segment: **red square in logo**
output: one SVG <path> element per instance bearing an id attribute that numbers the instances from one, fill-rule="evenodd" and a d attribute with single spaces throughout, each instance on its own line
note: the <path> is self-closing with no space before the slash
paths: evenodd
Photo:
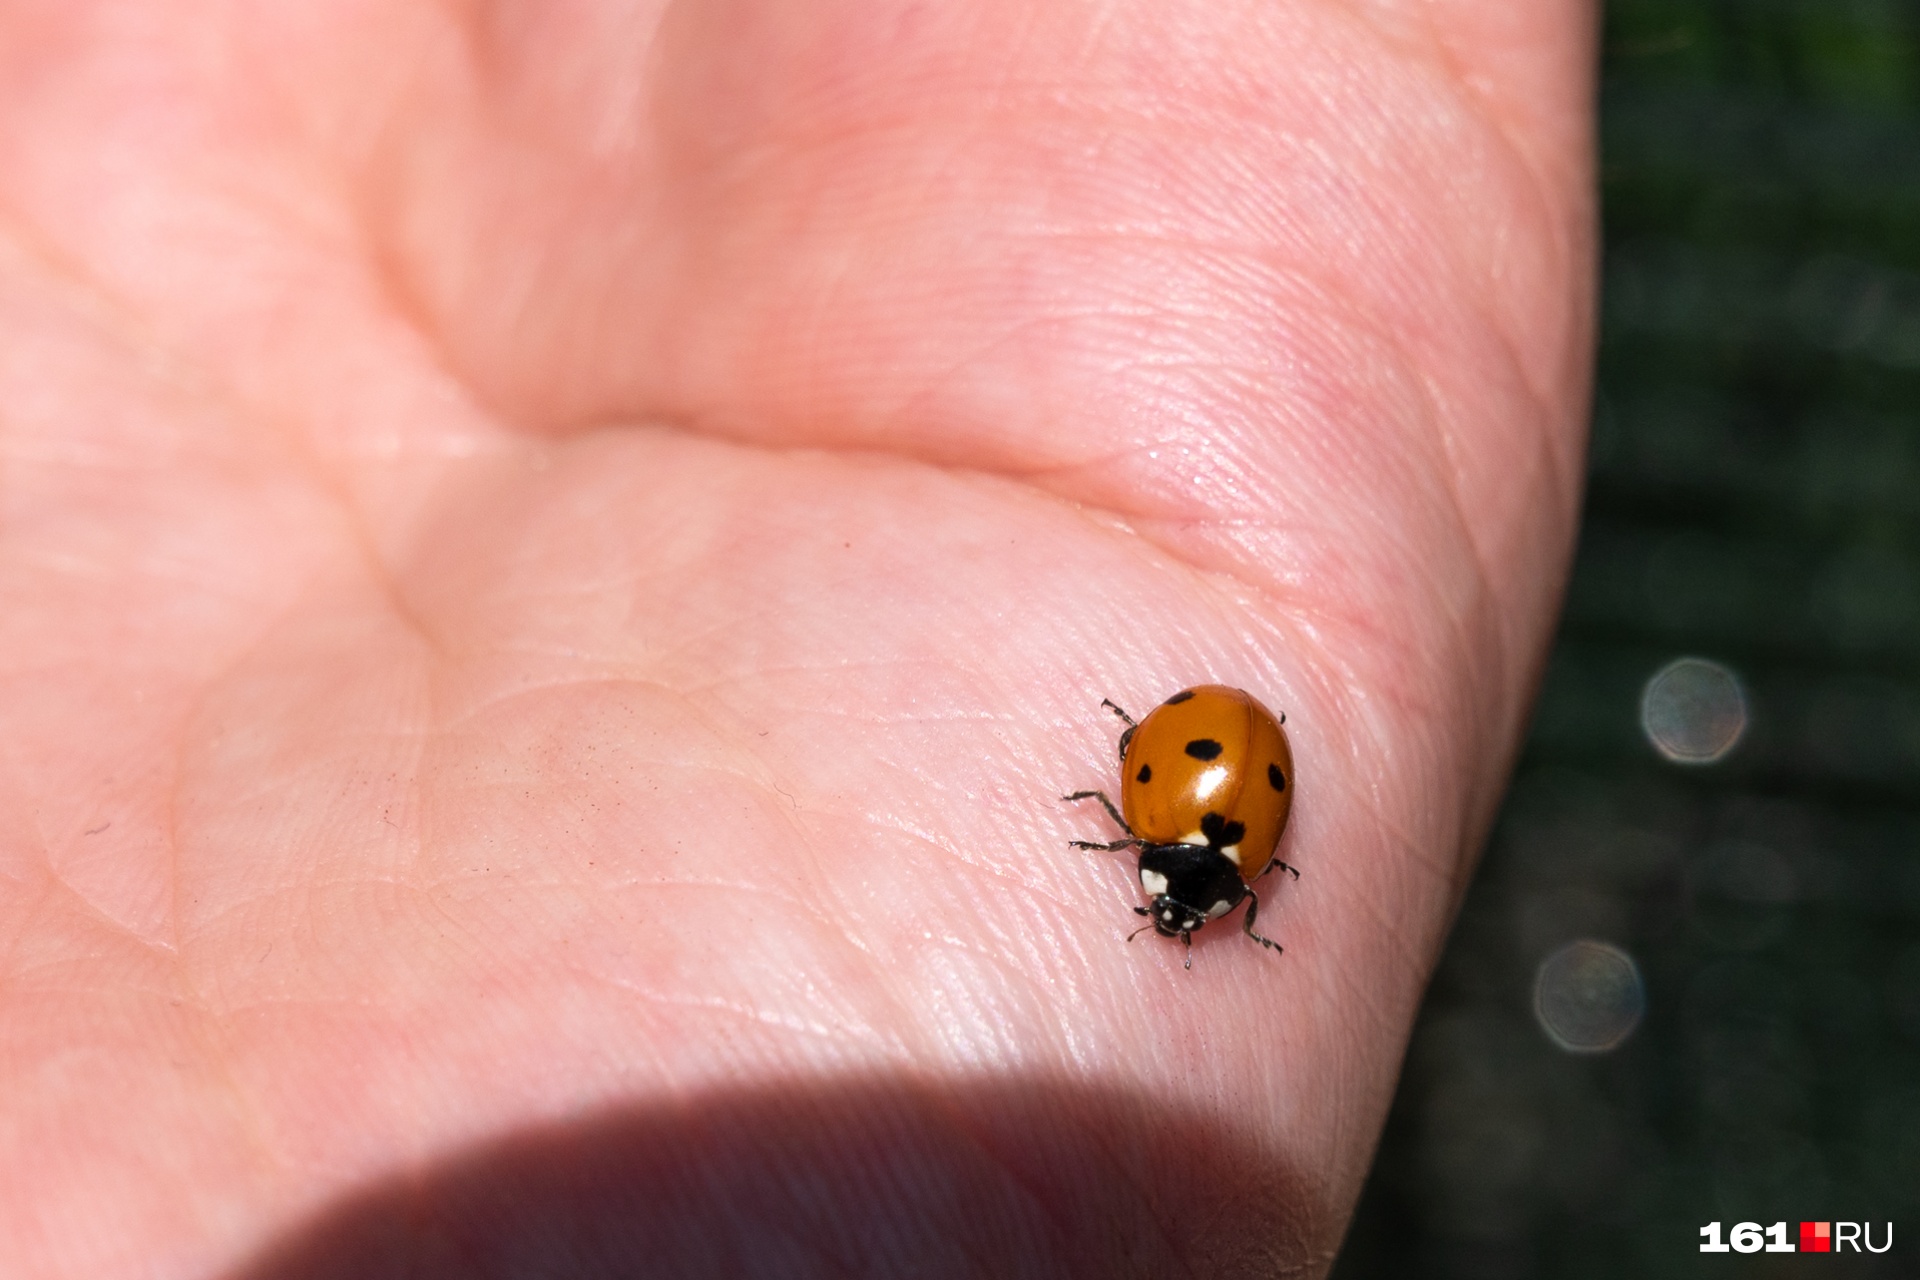
<path id="1" fill-rule="evenodd" d="M 1800 1252 L 1831 1252 L 1831 1224 L 1827 1222 L 1802 1222 L 1800 1226 Z"/>

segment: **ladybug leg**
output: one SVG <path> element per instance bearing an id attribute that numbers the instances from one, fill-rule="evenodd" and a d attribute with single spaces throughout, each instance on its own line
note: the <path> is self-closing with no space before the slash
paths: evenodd
<path id="1" fill-rule="evenodd" d="M 1064 801 L 1077 801 L 1096 797 L 1118 826 L 1132 835 L 1130 828 L 1121 814 L 1110 799 L 1102 790 L 1086 790 L 1071 793 L 1060 798 Z M 1115 847 L 1127 847 L 1123 844 Z"/>
<path id="2" fill-rule="evenodd" d="M 1121 735 L 1118 745 L 1118 757 L 1124 761 L 1131 740 L 1138 726 L 1132 717 L 1115 703 L 1103 697 L 1102 706 L 1110 710 L 1127 724 L 1127 728 Z"/>
<path id="3" fill-rule="evenodd" d="M 1279 954 L 1284 948 L 1276 942 L 1255 932 L 1254 927 L 1259 904 L 1258 898 L 1250 888 L 1246 893 L 1248 904 L 1243 920 L 1243 930 L 1248 937 Z"/>
<path id="4" fill-rule="evenodd" d="M 1191 934 L 1188 932 L 1183 932 L 1181 936 L 1185 949 L 1185 957 L 1184 968 L 1189 971 L 1191 970 Z"/>
<path id="5" fill-rule="evenodd" d="M 1300 875 L 1298 870 L 1274 857 L 1261 873 L 1261 877 L 1277 868 L 1287 871 L 1297 880 Z"/>
<path id="6" fill-rule="evenodd" d="M 1112 842 L 1106 843 L 1073 840 L 1069 842 L 1070 846 L 1075 848 L 1109 852 L 1113 852 L 1137 846 L 1139 842 L 1131 837 Z"/>

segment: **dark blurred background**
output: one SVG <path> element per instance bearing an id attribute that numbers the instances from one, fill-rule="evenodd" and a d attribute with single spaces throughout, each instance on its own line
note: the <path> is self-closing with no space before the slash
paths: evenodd
<path id="1" fill-rule="evenodd" d="M 1920 4 L 1875 0 L 1617 0 L 1606 10 L 1601 128 L 1605 282 L 1588 503 L 1567 611 L 1514 786 L 1419 1022 L 1400 1092 L 1335 1280 L 1406 1277 L 1920 1276 Z M 1882 1255 L 1700 1254 L 1702 1226 L 1784 1221 L 1839 1220 L 1894 1224 L 1894 1249 Z"/>

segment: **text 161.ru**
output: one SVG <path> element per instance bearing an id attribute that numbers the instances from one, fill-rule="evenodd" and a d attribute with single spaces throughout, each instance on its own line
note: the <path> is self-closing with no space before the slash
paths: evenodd
<path id="1" fill-rule="evenodd" d="M 1787 1222 L 1781 1221 L 1763 1227 L 1754 1221 L 1735 1224 L 1723 1242 L 1721 1222 L 1713 1222 L 1702 1228 L 1700 1251 L 1705 1253 L 1802 1252 L 1843 1252 L 1848 1250 L 1883 1253 L 1892 1249 L 1892 1222 L 1885 1223 L 1885 1242 L 1875 1243 L 1872 1223 L 1844 1222 L 1801 1222 L 1797 1247 L 1790 1237 Z"/>

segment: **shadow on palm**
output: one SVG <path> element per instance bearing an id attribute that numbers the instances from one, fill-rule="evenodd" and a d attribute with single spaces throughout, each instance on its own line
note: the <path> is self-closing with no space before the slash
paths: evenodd
<path id="1" fill-rule="evenodd" d="M 726 1090 L 679 1105 L 621 1110 L 522 1133 L 445 1159 L 404 1179 L 363 1189 L 234 1273 L 230 1280 L 515 1280 L 532 1274 L 606 1280 L 616 1277 L 913 1276 L 1153 1277 L 1186 1274 L 1204 1258 L 1209 1276 L 1293 1275 L 1312 1254 L 1318 1189 L 1220 1118 L 1111 1089 L 1014 1076 L 924 1089 L 893 1078 L 861 1078 L 765 1090 Z"/>

